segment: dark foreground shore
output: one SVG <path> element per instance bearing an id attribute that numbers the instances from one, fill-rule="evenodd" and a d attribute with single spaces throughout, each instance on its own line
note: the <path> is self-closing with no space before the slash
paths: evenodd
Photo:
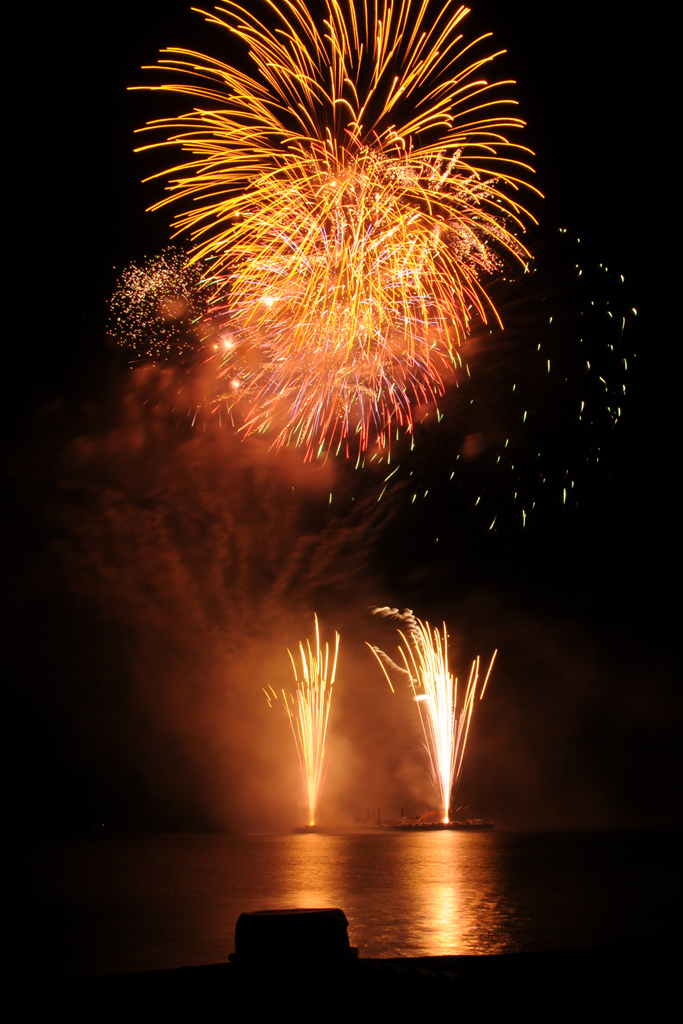
<path id="1" fill-rule="evenodd" d="M 416 1010 L 444 1011 L 451 1019 L 456 1012 L 473 1011 L 486 1016 L 489 1011 L 540 1011 L 550 1020 L 564 1019 L 565 1014 L 585 1012 L 592 1018 L 597 1011 L 611 1014 L 618 1009 L 650 1018 L 652 1011 L 675 1007 L 679 1000 L 682 943 L 477 956 L 471 955 L 392 959 L 350 959 L 331 964 L 262 962 L 243 965 L 232 963 L 15 987 L 14 994 L 23 1010 L 17 1019 L 29 1019 L 33 1011 L 68 1014 L 70 1020 L 118 1020 L 123 1013 L 134 1018 L 210 1020 L 219 1009 L 222 1020 L 238 1020 L 262 1012 L 294 1012 L 305 1020 L 322 1013 L 340 1019 L 364 1009 L 402 1014 Z"/>

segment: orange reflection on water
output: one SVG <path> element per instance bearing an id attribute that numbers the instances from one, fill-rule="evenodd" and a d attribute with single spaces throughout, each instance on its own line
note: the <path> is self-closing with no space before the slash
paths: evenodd
<path id="1" fill-rule="evenodd" d="M 436 832 L 423 834 L 375 834 L 348 836 L 298 836 L 284 841 L 280 851 L 283 855 L 279 868 L 279 889 L 276 906 L 340 906 L 348 917 L 351 942 L 359 947 L 362 956 L 416 956 L 467 953 L 493 953 L 514 948 L 513 913 L 504 899 L 499 846 L 485 834 Z"/>
<path id="2" fill-rule="evenodd" d="M 407 859 L 408 897 L 413 908 L 412 929 L 416 934 L 409 936 L 407 955 L 418 955 L 414 950 L 417 944 L 424 948 L 424 955 L 444 955 L 460 953 L 494 953 L 510 947 L 508 912 L 502 910 L 502 883 L 497 856 L 490 856 L 494 851 L 490 844 L 479 842 L 483 837 L 444 832 L 414 837 L 419 844 Z"/>
<path id="3" fill-rule="evenodd" d="M 100 837 L 96 840 L 34 840 L 20 848 L 31 869 L 16 873 L 16 977 L 25 983 L 223 962 L 233 949 L 236 920 L 243 911 L 290 907 L 339 906 L 348 915 L 350 940 L 365 958 L 572 948 L 627 943 L 675 941 L 671 897 L 680 881 L 676 830 L 584 831 L 392 834 L 369 832 L 353 835 Z M 43 955 L 48 942 L 52 955 Z"/>
<path id="4" fill-rule="evenodd" d="M 279 891 L 273 903 L 273 907 L 298 907 L 302 908 L 344 906 L 339 900 L 341 895 L 338 883 L 338 856 L 343 853 L 344 836 L 337 837 L 314 834 L 309 834 L 281 840 L 278 884 Z"/>

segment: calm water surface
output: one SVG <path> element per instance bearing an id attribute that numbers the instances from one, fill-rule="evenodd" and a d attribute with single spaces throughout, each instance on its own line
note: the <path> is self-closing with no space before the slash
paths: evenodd
<path id="1" fill-rule="evenodd" d="M 372 834 L 336 836 L 178 836 L 55 841 L 25 845 L 12 879 L 10 902 L 15 914 L 14 977 L 38 980 L 157 969 L 224 961 L 233 949 L 234 924 L 241 911 L 272 908 L 340 906 L 348 916 L 350 939 L 363 956 L 384 957 L 554 949 L 638 941 L 656 941 L 673 937 L 679 876 L 676 831 L 597 831 L 593 832 Z"/>

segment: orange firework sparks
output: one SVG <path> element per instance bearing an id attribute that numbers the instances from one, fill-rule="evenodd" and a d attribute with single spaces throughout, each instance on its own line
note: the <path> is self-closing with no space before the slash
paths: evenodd
<path id="1" fill-rule="evenodd" d="M 321 650 L 318 620 L 315 616 L 315 652 L 311 648 L 310 642 L 300 643 L 301 676 L 294 658 L 289 650 L 297 688 L 295 696 L 282 691 L 282 696 L 294 739 L 302 775 L 309 813 L 309 826 L 315 825 L 316 809 L 324 778 L 326 737 L 333 686 L 335 677 L 340 636 L 335 632 L 335 645 L 334 660 L 330 663 L 329 646 L 325 643 L 324 654 Z M 270 691 L 264 690 L 270 705 L 277 695 L 271 686 Z"/>
<path id="2" fill-rule="evenodd" d="M 179 48 L 168 49 L 159 65 L 180 75 L 180 81 L 153 88 L 190 95 L 199 104 L 187 113 L 150 122 L 146 128 L 164 132 L 166 139 L 140 148 L 178 146 L 188 157 L 166 171 L 168 195 L 152 208 L 180 201 L 175 227 L 193 237 L 192 259 L 209 267 L 214 315 L 222 317 L 234 343 L 222 363 L 223 401 L 242 418 L 244 431 L 273 431 L 275 446 L 298 444 L 310 459 L 326 449 L 364 451 L 371 442 L 387 447 L 393 433 L 412 429 L 414 407 L 437 400 L 473 319 L 496 315 L 481 280 L 510 260 L 524 266 L 528 254 L 515 235 L 529 215 L 518 201 L 530 151 L 510 141 L 507 133 L 524 125 L 491 90 L 510 83 L 485 81 L 481 71 L 497 54 L 473 59 L 471 49 L 485 37 L 466 45 L 458 27 L 469 10 L 448 0 L 431 14 L 428 2 L 379 0 L 374 5 L 326 0 L 326 20 L 319 26 L 303 0 L 280 0 L 267 4 L 278 27 L 272 31 L 241 6 L 227 0 L 206 19 L 244 42 L 255 65 L 254 77 L 212 58 Z"/>
<path id="3" fill-rule="evenodd" d="M 472 664 L 463 701 L 458 711 L 457 702 L 458 680 L 449 672 L 447 631 L 444 623 L 443 635 L 408 612 L 399 617 L 407 620 L 409 627 L 408 636 L 398 631 L 405 644 L 399 650 L 412 686 L 423 729 L 433 783 L 437 793 L 444 823 L 448 823 L 451 801 L 457 792 L 461 776 L 467 740 L 480 678 L 480 658 L 476 658 Z M 393 665 L 384 653 L 370 645 L 393 691 L 386 664 Z M 479 699 L 483 698 L 498 650 L 492 656 L 482 687 L 479 692 Z"/>

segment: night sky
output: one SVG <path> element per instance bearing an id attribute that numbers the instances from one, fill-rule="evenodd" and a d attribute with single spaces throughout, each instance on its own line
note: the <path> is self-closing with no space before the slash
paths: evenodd
<path id="1" fill-rule="evenodd" d="M 544 199 L 532 207 L 541 224 L 530 240 L 538 268 L 536 284 L 499 293 L 510 331 L 481 344 L 470 391 L 480 419 L 468 419 L 457 394 L 446 398 L 444 421 L 418 427 L 415 452 L 398 446 L 391 468 L 402 466 L 379 503 L 387 466 L 357 470 L 341 460 L 305 469 L 297 452 L 273 457 L 260 439 L 243 443 L 206 416 L 191 424 L 191 390 L 182 367 L 133 368 L 106 336 L 107 305 L 120 269 L 168 244 L 167 214 L 144 214 L 161 187 L 139 183 L 152 165 L 133 153 L 133 130 L 161 112 L 157 97 L 125 88 L 150 80 L 139 70 L 169 44 L 225 56 L 223 36 L 177 0 L 110 3 L 31 6 L 16 28 L 16 92 L 6 104 L 11 127 L 10 324 L 5 352 L 6 558 L 6 816 L 11 827 L 28 830 L 289 828 L 298 812 L 297 771 L 285 721 L 267 708 L 260 687 L 288 684 L 286 649 L 308 634 L 316 610 L 329 638 L 340 629 L 342 649 L 327 795 L 329 821 L 351 821 L 368 806 L 421 811 L 430 799 L 416 716 L 407 694 L 392 697 L 362 642 L 369 639 L 392 651 L 393 632 L 366 614 L 369 604 L 393 604 L 448 624 L 460 673 L 474 656 L 500 648 L 498 668 L 475 724 L 461 794 L 479 812 L 509 826 L 656 824 L 674 820 L 679 778 L 680 691 L 674 673 L 675 552 L 673 351 L 678 322 L 664 223 L 675 185 L 666 183 L 666 85 L 660 23 L 627 21 L 622 5 L 610 2 L 587 7 L 479 2 L 464 23 L 466 35 L 492 30 L 495 46 L 508 48 L 497 74 L 513 79 Z M 627 387 L 616 427 L 603 412 L 579 429 L 573 412 L 585 392 L 599 409 L 598 391 L 580 372 L 577 317 L 585 314 L 593 358 L 603 360 L 609 388 Z M 518 477 L 497 463 L 499 434 L 518 413 L 508 395 L 510 380 L 525 386 L 537 419 L 512 439 Z M 630 315 L 616 355 L 606 351 L 620 336 L 590 303 Z M 537 337 L 564 369 L 559 378 L 539 378 Z M 514 492 L 521 487 L 538 504 L 523 530 Z M 575 482 L 570 502 L 561 500 L 566 472 Z M 548 333 L 547 308 L 561 320 L 557 335 Z"/>

